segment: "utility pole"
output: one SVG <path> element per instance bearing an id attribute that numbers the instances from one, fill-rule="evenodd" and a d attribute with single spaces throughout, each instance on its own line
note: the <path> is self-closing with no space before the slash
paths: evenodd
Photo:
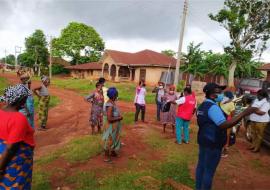
<path id="1" fill-rule="evenodd" d="M 176 66 L 174 82 L 174 85 L 177 86 L 179 77 L 179 72 L 182 56 L 182 49 L 184 34 L 186 18 L 188 7 L 188 0 L 185 0 L 184 3 L 183 15 L 182 17 L 181 26 L 180 37 L 178 49 L 178 53 Z"/>
<path id="2" fill-rule="evenodd" d="M 49 45 L 50 50 L 49 65 L 49 77 L 51 80 L 52 76 L 52 36 L 50 36 L 50 40 Z"/>
<path id="3" fill-rule="evenodd" d="M 15 69 L 16 69 L 18 65 L 17 58 L 17 53 L 20 54 L 21 52 L 21 48 L 23 47 L 15 46 Z"/>

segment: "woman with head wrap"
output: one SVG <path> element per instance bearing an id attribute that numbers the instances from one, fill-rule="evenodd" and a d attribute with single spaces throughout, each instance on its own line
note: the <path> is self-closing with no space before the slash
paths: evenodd
<path id="1" fill-rule="evenodd" d="M 1 99 L 4 99 L 7 105 L 4 109 L 0 110 L 0 177 L 0 189 L 17 189 L 30 190 L 31 188 L 32 175 L 33 159 L 33 150 L 35 145 L 34 140 L 34 131 L 28 123 L 26 118 L 23 114 L 18 112 L 26 102 L 27 98 L 30 94 L 28 89 L 24 85 L 20 84 L 18 85 L 9 87 L 5 90 L 4 95 Z"/>
<path id="2" fill-rule="evenodd" d="M 165 129 L 167 125 L 171 125 L 174 133 L 175 129 L 176 111 L 176 104 L 170 104 L 170 109 L 166 112 L 162 112 L 161 116 L 161 120 L 163 125 L 163 131 L 165 134 Z M 169 87 L 169 91 L 161 98 L 162 100 L 162 104 L 165 105 L 167 103 L 173 102 L 177 100 L 177 96 L 175 92 L 175 88 L 174 85 L 172 85 Z"/>
<path id="3" fill-rule="evenodd" d="M 101 132 L 101 128 L 103 124 L 103 108 L 104 100 L 102 88 L 102 84 L 98 82 L 96 84 L 96 90 L 85 98 L 88 102 L 92 103 L 92 105 L 90 113 L 90 117 L 89 121 L 92 129 L 92 134 L 96 133 L 95 132 L 95 128 L 97 125 L 98 131 L 99 132 Z"/>
<path id="4" fill-rule="evenodd" d="M 46 76 L 42 76 L 41 78 L 42 84 L 40 87 L 36 88 L 33 90 L 36 95 L 38 96 L 39 100 L 39 110 L 38 114 L 39 118 L 39 126 L 40 126 L 39 130 L 46 130 L 47 121 L 48 117 L 48 113 L 50 97 L 48 89 L 48 87 L 50 84 L 50 79 Z"/>
<path id="5" fill-rule="evenodd" d="M 22 113 L 26 116 L 31 127 L 34 128 L 34 100 L 31 90 L 31 82 L 30 75 L 27 73 L 26 73 L 20 76 L 21 83 L 31 92 L 31 93 L 28 97 L 23 109 L 19 110 Z"/>
<path id="6" fill-rule="evenodd" d="M 105 105 L 105 116 L 107 121 L 104 127 L 105 127 L 104 133 L 103 136 L 104 145 L 105 157 L 104 161 L 107 162 L 111 162 L 111 156 L 117 156 L 116 152 L 120 150 L 121 143 L 120 140 L 121 125 L 120 121 L 124 118 L 120 115 L 120 112 L 115 102 L 116 101 L 118 96 L 118 92 L 116 88 L 113 87 L 108 89 L 107 94 L 109 98 L 109 99 Z"/>

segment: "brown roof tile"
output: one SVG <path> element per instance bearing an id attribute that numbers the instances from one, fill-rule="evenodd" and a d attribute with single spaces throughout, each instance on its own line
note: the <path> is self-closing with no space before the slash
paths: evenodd
<path id="1" fill-rule="evenodd" d="M 82 64 L 71 66 L 65 67 L 66 69 L 73 70 L 102 70 L 102 63 L 98 62 L 91 62 L 89 63 Z"/>
<path id="2" fill-rule="evenodd" d="M 263 65 L 259 68 L 257 69 L 260 70 L 270 71 L 270 63 L 268 63 Z"/>
<path id="3" fill-rule="evenodd" d="M 121 64 L 135 66 L 150 66 L 169 67 L 170 65 L 175 68 L 176 63 L 176 59 L 172 57 L 170 57 L 161 53 L 156 52 L 151 50 L 145 50 L 134 53 L 124 52 L 113 50 L 106 50 L 106 53 L 109 54 L 116 63 Z"/>

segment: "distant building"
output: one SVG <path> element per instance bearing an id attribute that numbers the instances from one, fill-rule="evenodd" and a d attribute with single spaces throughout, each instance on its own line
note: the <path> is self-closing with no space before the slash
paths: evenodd
<path id="1" fill-rule="evenodd" d="M 152 85 L 157 83 L 161 79 L 162 73 L 167 72 L 169 68 L 175 70 L 176 63 L 176 59 L 160 53 L 153 51 L 149 50 L 145 50 L 134 53 L 125 52 L 113 50 L 106 50 L 101 59 L 102 65 L 102 76 L 109 80 L 116 81 L 130 81 L 138 83 L 140 80 L 145 79 L 146 83 Z"/>
<path id="2" fill-rule="evenodd" d="M 99 78 L 101 76 L 102 72 L 102 63 L 98 62 L 90 62 L 92 63 L 88 63 L 77 65 L 76 65 L 65 67 L 66 69 L 70 70 L 71 75 L 73 78 L 88 79 L 94 80 Z"/>

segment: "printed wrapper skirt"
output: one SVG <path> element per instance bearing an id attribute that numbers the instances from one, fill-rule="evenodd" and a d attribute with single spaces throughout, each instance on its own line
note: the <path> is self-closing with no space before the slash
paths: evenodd
<path id="1" fill-rule="evenodd" d="M 41 96 L 39 102 L 39 125 L 42 127 L 46 127 L 47 123 L 48 116 L 49 104 L 50 100 L 50 96 Z"/>
<path id="2" fill-rule="evenodd" d="M 33 148 L 25 143 L 21 143 L 15 155 L 7 165 L 2 176 L 0 176 L 0 190 L 8 190 L 6 189 L 15 190 L 30 190 L 31 188 L 32 177 L 33 161 Z M 6 147 L 6 142 L 2 140 L 0 140 L 0 155 L 5 151 Z"/>
<path id="3" fill-rule="evenodd" d="M 120 135 L 121 129 L 122 127 L 120 122 L 115 122 L 117 123 L 112 123 L 106 124 L 102 139 L 104 143 L 104 150 L 108 150 L 119 151 L 121 146 Z"/>

